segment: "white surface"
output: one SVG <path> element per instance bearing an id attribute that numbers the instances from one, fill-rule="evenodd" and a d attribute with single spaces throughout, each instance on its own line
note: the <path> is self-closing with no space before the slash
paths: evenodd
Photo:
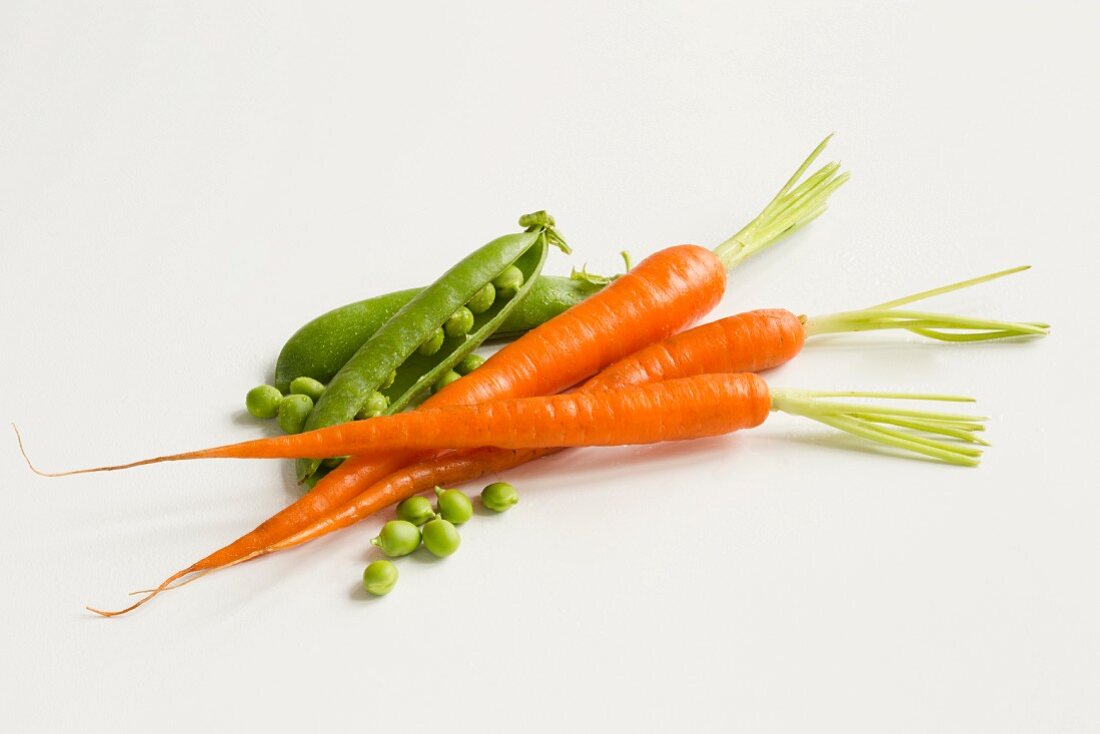
<path id="1" fill-rule="evenodd" d="M 852 307 L 1027 261 L 1033 272 L 935 303 L 937 308 L 1055 323 L 1054 336 L 1042 343 L 951 347 L 888 334 L 820 342 L 771 378 L 776 385 L 958 391 L 978 395 L 995 445 L 978 471 L 854 451 L 813 425 L 780 419 L 733 439 L 651 449 L 578 451 L 513 473 L 523 502 L 505 517 L 479 517 L 463 530 L 463 550 L 443 563 L 404 559 L 396 593 L 372 602 L 355 589 L 378 520 L 306 548 L 209 576 L 119 621 L 83 613 L 86 602 L 109 606 L 248 529 L 297 495 L 283 467 L 264 463 L 196 463 L 51 482 L 28 474 L 8 437 L 0 454 L 1 687 L 8 730 L 352 731 L 423 727 L 453 731 L 632 730 L 1082 732 L 1100 729 L 1095 446 L 1096 129 L 1096 5 L 1038 5 L 747 4 L 526 7 L 515 4 L 397 9 L 356 4 L 86 4 L 7 1 L 0 9 L 0 418 L 18 421 L 41 464 L 64 468 L 261 434 L 241 410 L 245 390 L 265 377 L 284 338 L 309 316 L 362 296 L 422 283 L 533 208 L 550 208 L 578 254 L 552 260 L 554 273 L 587 260 L 595 271 L 615 270 L 620 248 L 642 254 L 675 242 L 716 243 L 752 215 L 824 132 L 840 132 L 831 149 L 855 174 L 822 221 L 736 273 L 718 315 L 767 305 L 814 313 Z"/>

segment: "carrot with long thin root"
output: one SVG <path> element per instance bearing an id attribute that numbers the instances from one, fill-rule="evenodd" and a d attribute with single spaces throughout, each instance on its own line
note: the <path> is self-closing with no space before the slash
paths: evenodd
<path id="1" fill-rule="evenodd" d="M 872 403 L 838 402 L 835 398 L 972 402 L 971 398 L 961 396 L 870 392 L 828 392 L 797 390 L 771 390 L 763 379 L 752 373 L 706 374 L 630 387 L 564 395 L 496 402 L 486 406 L 469 406 L 408 413 L 404 416 L 459 415 L 473 431 L 484 431 L 480 440 L 510 442 L 520 445 L 604 445 L 690 439 L 723 434 L 760 425 L 772 411 L 803 416 L 878 444 L 957 465 L 977 466 L 985 442 L 974 434 L 983 429 L 984 416 L 908 409 Z M 508 469 L 523 460 L 523 452 L 485 448 L 451 453 L 407 467 L 378 485 L 378 491 L 364 493 L 356 502 L 265 549 L 233 561 L 231 566 L 267 552 L 290 548 L 357 522 L 366 513 L 376 511 L 415 493 L 426 483 L 452 484 Z M 205 569 L 174 574 L 136 603 L 116 612 L 87 608 L 103 616 L 117 616 L 136 609 L 190 573 L 205 573 Z M 573 414 L 578 420 L 560 423 L 562 413 Z"/>
<path id="2" fill-rule="evenodd" d="M 687 244 L 656 253 L 599 293 L 505 347 L 479 369 L 434 395 L 425 405 L 429 407 L 557 392 L 577 383 L 608 364 L 648 344 L 688 327 L 717 304 L 725 289 L 725 272 L 823 214 L 832 193 L 849 179 L 836 163 L 828 164 L 798 183 L 828 143 L 830 135 L 816 147 L 756 219 L 710 252 Z M 324 517 L 358 495 L 364 487 L 422 456 L 402 451 L 396 455 L 353 457 L 318 482 L 312 491 L 233 542 L 175 574 L 174 578 L 239 562 Z"/>
<path id="3" fill-rule="evenodd" d="M 932 338 L 978 340 L 1012 337 L 1039 336 L 1047 332 L 1047 325 L 1033 322 L 1007 322 L 968 318 L 931 312 L 900 312 L 897 307 L 1026 270 L 1018 267 L 922 292 L 860 310 L 819 317 L 799 317 L 786 310 L 762 310 L 740 314 L 697 327 L 650 346 L 617 362 L 586 383 L 581 390 L 594 390 L 693 375 L 702 372 L 759 371 L 779 366 L 798 354 L 807 338 L 814 335 L 887 328 L 910 330 Z M 437 485 L 457 484 L 496 474 L 561 450 L 557 448 L 518 450 L 483 448 L 472 451 L 451 452 L 413 464 L 371 484 L 349 503 L 271 545 L 241 555 L 228 566 L 268 553 L 291 548 L 355 523 L 392 504 Z M 943 436 L 980 443 L 971 432 L 981 430 L 981 422 L 935 423 L 926 421 L 923 426 L 936 429 Z M 908 417 L 873 414 L 878 423 L 870 426 L 856 424 L 856 429 L 872 433 L 890 428 L 912 429 L 917 426 Z M 857 412 L 852 416 L 821 414 L 825 421 L 850 421 L 869 417 Z M 172 581 L 199 569 L 186 569 L 163 586 L 170 589 Z"/>
<path id="4" fill-rule="evenodd" d="M 1023 271 L 1026 265 L 926 291 L 856 311 L 806 318 L 781 310 L 763 310 L 721 319 L 654 343 L 615 363 L 584 386 L 586 392 L 639 384 L 698 374 L 762 370 L 781 364 L 797 354 L 808 335 L 879 329 L 906 329 L 935 339 L 978 340 L 1045 334 L 1049 325 L 1032 322 L 1004 322 L 929 312 L 903 311 L 896 307 Z M 527 439 L 519 422 L 513 426 L 515 437 L 493 432 L 480 421 L 491 415 L 507 420 L 508 410 L 522 410 L 528 403 L 484 403 L 482 408 L 471 409 L 478 401 L 465 401 L 455 404 L 463 407 L 436 408 L 334 426 L 298 434 L 257 440 L 140 460 L 131 463 L 48 474 L 33 468 L 37 473 L 53 476 L 116 470 L 169 461 L 222 458 L 286 458 L 335 457 L 401 449 L 458 448 L 489 446 L 516 449 L 597 445 L 563 438 L 560 442 Z M 544 408 L 568 416 L 592 410 L 592 401 L 571 394 L 549 400 Z M 643 443 L 647 441 L 624 439 L 622 443 Z M 675 439 L 659 436 L 654 441 Z"/>
<path id="5" fill-rule="evenodd" d="M 817 335 L 890 328 L 910 331 L 930 338 L 951 341 L 974 341 L 1046 335 L 1049 325 L 1035 322 L 1009 322 L 970 318 L 933 312 L 900 312 L 896 308 L 1027 270 L 1025 265 L 931 289 L 863 309 L 818 317 L 803 317 L 781 309 L 759 310 L 728 317 L 690 329 L 646 348 L 611 365 L 580 388 L 587 391 L 686 377 L 702 373 L 753 372 L 776 368 L 799 354 L 806 339 Z M 429 459 L 374 482 L 343 508 L 272 546 L 249 557 L 291 548 L 361 521 L 387 506 L 438 485 L 457 484 L 500 472 L 558 452 L 562 448 L 545 448 L 520 451 L 496 449 L 478 450 L 479 459 L 492 465 L 484 470 L 475 461 L 469 464 L 470 475 L 462 476 L 453 471 L 457 461 L 452 454 L 438 468 L 451 470 L 443 480 L 433 474 L 433 460 Z M 964 426 L 942 425 L 943 436 L 965 438 L 959 430 L 981 431 L 980 422 Z M 913 424 L 904 417 L 880 418 L 887 425 L 913 429 Z"/>
<path id="6" fill-rule="evenodd" d="M 867 392 L 819 392 L 799 390 L 770 390 L 764 379 L 752 373 L 700 375 L 620 388 L 417 411 L 363 422 L 362 426 L 371 426 L 376 440 L 415 439 L 417 446 L 496 446 L 520 448 L 551 446 L 592 446 L 653 443 L 720 435 L 762 424 L 770 413 L 780 411 L 803 416 L 882 445 L 958 465 L 976 466 L 985 442 L 973 434 L 982 429 L 983 416 L 918 410 L 833 400 L 871 398 L 972 402 L 970 397 Z M 403 471 L 401 482 L 387 482 L 387 492 L 371 499 L 379 508 L 398 500 L 426 477 L 448 484 L 476 473 L 486 474 L 512 463 L 517 454 L 481 448 L 473 452 L 455 453 Z M 357 521 L 352 513 L 339 513 L 324 521 L 329 532 Z M 280 549 L 305 542 L 306 537 L 298 533 L 280 541 Z M 153 597 L 149 596 L 116 613 L 90 609 L 104 616 L 114 616 L 136 608 Z M 179 572 L 149 593 L 161 593 L 188 572 Z M 461 433 L 453 429 L 456 422 L 463 426 Z"/>
<path id="7" fill-rule="evenodd" d="M 731 430 L 759 425 L 770 411 L 802 416 L 881 445 L 956 465 L 973 466 L 978 465 L 982 446 L 989 445 L 975 434 L 983 430 L 984 416 L 926 411 L 855 402 L 839 402 L 835 398 L 917 400 L 972 402 L 971 398 L 958 396 L 868 392 L 819 392 L 799 390 L 769 390 L 762 379 L 750 373 L 733 375 L 705 375 L 673 380 L 663 383 L 650 383 L 650 387 L 683 382 L 702 381 L 712 388 L 725 377 L 730 381 L 700 399 L 716 399 L 722 403 L 721 407 L 739 411 L 737 416 L 707 417 L 726 421 Z M 556 448 L 523 452 L 492 449 L 453 453 L 444 458 L 420 462 L 377 482 L 344 507 L 274 545 L 243 560 L 295 547 L 327 534 L 353 525 L 388 506 L 439 484 L 456 484 L 503 471 L 562 449 Z M 716 433 L 725 432 L 711 424 Z M 470 474 L 461 475 L 464 467 Z"/>

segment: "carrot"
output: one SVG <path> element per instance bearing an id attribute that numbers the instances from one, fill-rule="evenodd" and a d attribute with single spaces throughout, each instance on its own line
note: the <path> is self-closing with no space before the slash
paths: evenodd
<path id="1" fill-rule="evenodd" d="M 970 398 L 940 395 L 917 395 L 896 393 L 824 392 L 785 390 L 769 391 L 762 379 L 750 373 L 730 375 L 703 375 L 651 384 L 624 392 L 644 394 L 662 390 L 679 383 L 692 386 L 677 393 L 690 395 L 689 400 L 716 400 L 714 415 L 700 405 L 697 420 L 713 420 L 717 423 L 678 434 L 677 438 L 724 432 L 723 426 L 734 430 L 762 423 L 769 410 L 803 416 L 870 441 L 956 465 L 976 466 L 981 453 L 979 446 L 988 445 L 974 434 L 982 430 L 985 417 L 911 410 L 854 403 L 836 403 L 833 398 L 882 398 L 972 402 Z M 416 463 L 375 483 L 347 505 L 261 551 L 257 551 L 243 560 L 278 551 L 289 549 L 354 524 L 381 509 L 434 486 L 455 484 L 505 470 L 561 450 L 557 447 L 523 451 L 481 448 L 474 452 L 452 452 L 441 458 Z M 598 390 L 592 396 L 605 399 L 624 390 Z M 733 390 L 745 391 L 738 400 L 730 397 Z"/>
<path id="2" fill-rule="evenodd" d="M 895 310 L 900 306 L 969 287 L 1026 270 L 1026 266 L 1004 270 L 914 294 L 860 310 L 809 318 L 780 309 L 758 310 L 720 319 L 694 328 L 647 347 L 611 365 L 585 384 L 581 390 L 597 390 L 708 373 L 760 371 L 780 366 L 799 354 L 808 336 L 888 328 L 908 330 L 927 337 L 949 341 L 970 341 L 1044 335 L 1049 328 L 1046 324 L 1027 322 L 1004 322 L 958 317 L 944 314 L 904 312 Z M 440 476 L 435 476 L 431 459 L 377 481 L 342 508 L 254 556 L 286 549 L 354 524 L 392 503 L 439 485 L 456 484 L 509 469 L 558 452 L 559 447 L 516 451 L 479 449 L 479 459 L 492 465 L 484 470 L 472 461 L 468 477 L 453 472 L 457 460 L 452 456 L 439 466 Z"/>
<path id="3" fill-rule="evenodd" d="M 642 444 L 695 438 L 724 433 L 743 427 L 739 413 L 744 411 L 732 386 L 746 381 L 730 375 L 704 375 L 618 388 L 430 408 L 317 429 L 299 434 L 271 438 L 146 460 L 138 464 L 198 458 L 293 458 L 343 456 L 371 451 L 384 451 L 490 447 L 514 449 Z"/>
<path id="4" fill-rule="evenodd" d="M 595 399 L 592 390 L 582 393 L 515 399 L 477 399 L 452 388 L 463 384 L 459 379 L 414 412 L 371 418 L 290 435 L 259 439 L 119 464 L 47 474 L 55 476 L 127 469 L 155 463 L 200 459 L 285 459 L 341 457 L 380 451 L 406 451 L 391 460 L 417 456 L 417 452 L 430 449 L 493 447 L 517 449 L 599 445 L 581 439 L 591 419 L 582 425 L 575 420 L 557 420 L 557 416 L 592 416 L 597 413 L 618 412 L 621 423 L 632 423 L 640 432 L 626 443 L 674 440 L 669 436 L 653 433 L 628 402 L 615 402 L 619 396 Z M 662 381 L 677 370 L 695 373 L 731 372 L 731 365 L 748 364 L 753 372 L 789 359 L 787 353 L 802 347 L 802 322 L 788 311 L 760 311 L 737 318 L 721 319 L 659 344 L 658 350 L 646 350 L 618 364 L 609 378 L 592 381 L 605 392 L 645 382 Z M 675 412 L 675 405 L 656 397 L 644 406 L 654 420 Z M 497 370 L 506 386 L 516 383 L 508 378 L 507 365 Z M 559 392 L 563 386 L 542 379 L 549 392 Z M 560 439 L 544 439 L 552 427 L 561 430 Z M 484 390 L 484 381 L 469 380 L 469 384 Z M 621 374 L 633 368 L 641 371 L 639 376 Z M 784 357 L 771 357 L 771 352 L 782 352 Z M 713 349 L 714 344 L 723 344 L 727 349 Z M 583 365 L 573 365 L 576 371 L 585 369 Z M 479 371 L 494 363 L 491 358 Z M 579 428 L 583 434 L 568 432 Z M 586 436 L 598 441 L 595 433 Z M 506 387 L 497 392 L 507 395 Z"/>
<path id="5" fill-rule="evenodd" d="M 467 406 L 524 395 L 554 394 L 581 381 L 615 359 L 669 336 L 672 332 L 696 320 L 718 302 L 724 290 L 725 274 L 721 262 L 708 250 L 688 244 L 661 250 L 601 292 L 520 338 L 509 347 L 501 350 L 469 377 L 455 381 L 424 403 L 420 411 L 342 424 L 306 432 L 145 459 L 129 463 L 49 474 L 55 476 L 118 470 L 169 461 L 209 458 L 324 458 L 403 449 L 446 448 L 440 443 L 414 441 L 414 432 L 428 436 L 425 422 L 413 430 L 384 437 L 378 429 L 418 423 L 425 416 L 438 423 L 441 418 L 429 409 L 450 406 Z M 460 422 L 471 417 L 461 412 L 439 424 L 444 433 L 468 428 Z M 417 452 L 387 456 L 380 464 L 406 464 L 416 459 Z M 470 447 L 488 445 L 483 441 L 453 447 Z M 378 461 L 367 456 L 359 461 Z"/>
<path id="6" fill-rule="evenodd" d="M 652 255 L 601 292 L 511 343 L 469 376 L 455 382 L 431 398 L 424 406 L 435 407 L 502 398 L 553 393 L 577 383 L 611 362 L 690 325 L 717 304 L 725 289 L 725 271 L 824 213 L 829 195 L 849 178 L 835 163 L 827 164 L 799 185 L 798 181 L 827 144 L 828 137 L 808 157 L 756 219 L 711 252 L 692 244 L 672 247 Z M 122 611 L 136 608 L 184 576 L 233 564 L 262 552 L 265 548 L 324 517 L 361 493 L 362 488 L 422 456 L 406 452 L 384 456 L 353 457 L 321 480 L 309 493 L 232 543 L 172 575 L 146 597 Z"/>
<path id="7" fill-rule="evenodd" d="M 1012 336 L 1045 334 L 1049 325 L 1030 322 L 1002 322 L 926 312 L 901 311 L 898 306 L 1019 272 L 1027 267 L 1017 267 L 858 310 L 808 319 L 780 309 L 760 310 L 717 320 L 651 344 L 616 362 L 584 386 L 587 391 L 604 390 L 707 373 L 753 372 L 779 365 L 798 354 L 808 334 L 824 334 L 885 328 L 904 329 L 942 340 L 985 340 Z M 480 411 L 430 408 L 420 413 L 380 417 L 370 422 L 347 423 L 298 434 L 246 442 L 146 459 L 128 464 L 82 469 L 49 476 L 115 470 L 168 461 L 210 458 L 277 458 L 338 457 L 391 449 L 459 448 L 489 446 L 518 449 L 563 446 L 598 445 L 565 439 L 559 444 L 523 442 L 523 438 L 504 434 L 499 423 L 489 427 Z M 547 402 L 544 409 L 558 412 L 592 410 L 590 401 L 569 396 Z M 515 406 L 495 401 L 484 409 L 507 420 L 509 410 L 530 410 L 526 404 Z M 451 405 L 467 406 L 480 403 L 476 399 L 452 389 Z M 477 388 L 485 383 L 470 380 Z M 522 422 L 512 426 L 524 430 Z"/>

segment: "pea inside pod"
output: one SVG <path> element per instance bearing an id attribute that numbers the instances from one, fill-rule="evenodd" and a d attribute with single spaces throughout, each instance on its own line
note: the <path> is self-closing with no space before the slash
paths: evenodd
<path id="1" fill-rule="evenodd" d="M 388 412 L 397 412 L 446 373 L 498 327 L 512 304 L 518 302 L 519 290 L 513 299 L 497 299 L 497 303 L 475 318 L 468 337 L 453 344 L 445 343 L 440 351 L 427 355 L 419 352 L 421 345 L 433 337 L 449 318 L 495 278 L 511 267 L 523 269 L 527 287 L 540 272 L 549 244 L 568 250 L 553 228 L 553 219 L 543 211 L 519 219 L 525 231 L 497 238 L 466 257 L 414 297 L 373 334 L 331 380 L 306 421 L 305 431 L 350 421 L 359 412 L 370 393 L 382 386 L 395 369 L 397 374 L 393 384 L 383 392 L 390 401 Z M 298 480 L 303 481 L 317 470 L 318 460 L 298 460 Z"/>

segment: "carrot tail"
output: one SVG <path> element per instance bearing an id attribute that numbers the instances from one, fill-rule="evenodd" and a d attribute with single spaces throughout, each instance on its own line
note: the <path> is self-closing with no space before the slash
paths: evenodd
<path id="1" fill-rule="evenodd" d="M 165 587 L 161 591 L 169 591 L 178 589 L 200 578 L 210 572 L 214 568 L 210 568 L 195 571 L 190 577 L 171 585 Z M 141 594 L 153 594 L 158 589 L 144 589 L 129 592 L 128 596 L 133 596 Z"/>
<path id="2" fill-rule="evenodd" d="M 157 587 L 147 592 L 145 596 L 133 604 L 120 610 L 108 611 L 101 610 L 90 606 L 85 607 L 87 610 L 103 617 L 113 617 L 125 614 L 138 608 L 150 601 L 161 593 L 174 588 L 178 588 L 178 586 L 172 586 L 173 582 L 198 570 L 195 566 L 191 566 L 176 573 L 166 579 Z"/>
<path id="3" fill-rule="evenodd" d="M 20 432 L 13 423 L 20 451 L 29 469 L 37 475 L 47 477 L 60 477 L 83 474 L 117 471 L 161 463 L 200 459 L 233 458 L 280 458 L 317 455 L 330 456 L 335 454 L 325 453 L 323 442 L 334 435 L 338 437 L 346 430 L 353 430 L 344 425 L 339 425 L 304 433 L 268 438 L 257 439 L 185 452 L 158 456 L 121 464 L 90 467 L 58 472 L 45 472 L 34 466 L 26 452 Z"/>
<path id="4" fill-rule="evenodd" d="M 144 459 L 124 464 L 99 466 L 58 472 L 48 472 L 38 469 L 31 461 L 28 455 L 20 432 L 15 423 L 11 424 L 16 436 L 19 450 L 29 469 L 34 473 L 40 476 L 52 478 L 83 474 L 122 470 L 159 463 L 204 458 L 213 458 L 222 455 L 222 446 L 216 449 L 196 451 L 167 455 Z"/>

